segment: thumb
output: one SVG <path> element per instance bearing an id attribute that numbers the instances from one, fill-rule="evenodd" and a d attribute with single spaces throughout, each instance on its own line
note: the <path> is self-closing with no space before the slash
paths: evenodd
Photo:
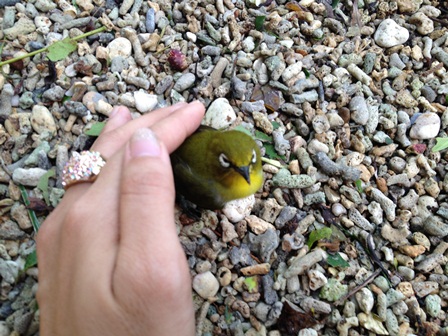
<path id="1" fill-rule="evenodd" d="M 124 158 L 124 165 L 122 169 L 119 210 L 120 224 L 120 247 L 128 251 L 133 250 L 141 255 L 151 252 L 148 249 L 165 241 L 177 240 L 177 236 L 174 221 L 174 206 L 175 194 L 173 178 L 169 155 L 163 143 L 159 142 L 155 134 L 149 128 L 143 128 L 136 131 L 128 144 Z"/>

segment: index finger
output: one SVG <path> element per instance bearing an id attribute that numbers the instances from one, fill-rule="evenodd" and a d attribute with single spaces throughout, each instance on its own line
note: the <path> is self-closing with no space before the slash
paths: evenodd
<path id="1" fill-rule="evenodd" d="M 184 139 L 195 131 L 199 125 L 204 115 L 205 109 L 203 104 L 197 101 L 173 110 L 168 108 L 159 110 L 145 115 L 139 118 L 133 120 L 118 128 L 100 135 L 90 150 L 98 151 L 106 160 L 123 147 L 129 140 L 138 128 L 147 128 L 151 127 L 154 132 L 162 143 L 163 142 L 169 152 L 173 151 L 182 143 Z"/>

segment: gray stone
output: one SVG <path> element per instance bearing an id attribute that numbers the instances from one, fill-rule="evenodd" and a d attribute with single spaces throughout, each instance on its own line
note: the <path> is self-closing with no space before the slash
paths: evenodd
<path id="1" fill-rule="evenodd" d="M 194 74 L 188 72 L 184 74 L 180 77 L 179 78 L 174 85 L 174 90 L 179 91 L 177 92 L 182 92 L 188 89 L 194 85 L 196 78 Z"/>
<path id="2" fill-rule="evenodd" d="M 21 184 L 26 186 L 30 186 L 34 187 L 37 186 L 40 179 L 47 171 L 43 169 L 39 168 L 32 168 L 26 169 L 22 168 L 18 168 L 14 170 L 13 175 L 13 181 L 17 184 Z"/>

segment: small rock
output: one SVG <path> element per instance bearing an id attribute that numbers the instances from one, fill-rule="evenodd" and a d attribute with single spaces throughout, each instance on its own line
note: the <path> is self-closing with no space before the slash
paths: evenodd
<path id="1" fill-rule="evenodd" d="M 251 195 L 245 198 L 234 200 L 226 203 L 222 211 L 227 218 L 228 218 L 231 223 L 236 223 L 242 220 L 251 213 L 253 207 L 255 203 L 255 195 Z"/>
<path id="2" fill-rule="evenodd" d="M 298 188 L 306 188 L 310 187 L 316 183 L 315 179 L 310 176 L 305 174 L 297 175 L 292 175 L 287 169 L 282 168 L 278 172 L 272 179 L 274 185 L 276 186 L 289 188 L 293 189 Z"/>
<path id="3" fill-rule="evenodd" d="M 0 276 L 4 282 L 8 283 L 9 284 L 13 284 L 18 276 L 19 271 L 23 268 L 23 265 L 20 265 L 17 261 L 9 260 L 5 260 L 1 258 L 0 259 Z"/>
<path id="4" fill-rule="evenodd" d="M 202 298 L 206 299 L 214 297 L 217 293 L 219 289 L 219 283 L 215 276 L 209 271 L 196 275 L 193 279 L 193 288 Z"/>
<path id="5" fill-rule="evenodd" d="M 105 96 L 97 92 L 91 91 L 89 91 L 83 96 L 82 103 L 88 108 L 90 112 L 95 113 L 100 113 L 105 115 L 108 116 L 110 112 L 111 112 L 113 108 L 108 102 Z"/>
<path id="6" fill-rule="evenodd" d="M 15 203 L 11 209 L 11 216 L 19 225 L 19 226 L 22 230 L 26 230 L 32 227 L 32 225 L 28 214 L 28 210 L 26 209 L 25 205 L 19 203 Z"/>
<path id="7" fill-rule="evenodd" d="M 173 89 L 179 92 L 182 92 L 188 89 L 194 85 L 196 78 L 194 74 L 190 73 L 186 73 L 179 77 L 179 78 L 174 85 Z"/>
<path id="8" fill-rule="evenodd" d="M 409 36 L 409 32 L 407 29 L 400 26 L 392 19 L 386 19 L 381 22 L 376 31 L 374 35 L 374 39 L 377 44 L 381 47 L 388 48 L 399 45 L 404 44 L 408 40 Z"/>
<path id="9" fill-rule="evenodd" d="M 428 295 L 425 299 L 426 311 L 429 315 L 435 318 L 438 316 L 441 310 L 441 300 L 440 296 L 436 295 Z"/>
<path id="10" fill-rule="evenodd" d="M 233 224 L 229 222 L 229 220 L 225 217 L 223 217 L 220 222 L 220 223 L 222 230 L 222 242 L 227 243 L 238 237 L 238 235 Z"/>
<path id="11" fill-rule="evenodd" d="M 291 262 L 289 267 L 284 274 L 285 278 L 289 278 L 295 275 L 301 275 L 303 274 L 314 265 L 322 260 L 326 254 L 322 249 L 318 248 L 314 250 L 301 257 L 295 257 Z"/>
<path id="12" fill-rule="evenodd" d="M 149 94 L 142 90 L 139 90 L 134 92 L 135 104 L 138 111 L 142 113 L 146 113 L 151 111 L 156 107 L 158 102 L 157 95 Z"/>
<path id="13" fill-rule="evenodd" d="M 438 134 L 440 129 L 441 123 L 440 117 L 435 113 L 431 112 L 427 112 L 418 116 L 418 117 L 412 127 L 409 134 L 410 138 L 422 140 L 435 138 Z"/>
<path id="14" fill-rule="evenodd" d="M 263 294 L 264 300 L 266 303 L 271 305 L 278 301 L 278 295 L 274 289 L 273 288 L 274 281 L 272 277 L 268 274 L 261 277 L 261 282 L 263 289 Z"/>
<path id="15" fill-rule="evenodd" d="M 355 296 L 358 303 L 362 311 L 368 314 L 371 312 L 375 301 L 374 300 L 373 294 L 370 290 L 366 288 L 363 288 L 357 292 Z"/>
<path id="16" fill-rule="evenodd" d="M 319 297 L 326 300 L 333 302 L 338 300 L 342 297 L 348 293 L 348 286 L 344 284 L 343 284 L 336 279 L 335 278 L 331 278 L 327 281 L 329 282 L 323 286 L 320 292 Z"/>
<path id="17" fill-rule="evenodd" d="M 431 281 L 415 281 L 411 283 L 413 284 L 412 285 L 416 295 L 419 297 L 424 297 L 428 295 L 429 294 L 434 294 L 438 292 L 439 290 L 439 285 L 437 282 Z"/>
<path id="18" fill-rule="evenodd" d="M 375 318 L 374 318 L 372 314 L 359 313 L 357 316 L 359 321 L 360 325 L 364 327 L 364 328 L 373 332 L 377 335 L 389 335 L 388 331 L 386 329 L 381 322 Z"/>
<path id="19" fill-rule="evenodd" d="M 10 220 L 6 220 L 5 222 L 0 225 L 0 239 L 11 240 L 15 240 L 23 238 L 25 234 L 14 221 Z"/>
<path id="20" fill-rule="evenodd" d="M 248 224 L 252 231 L 253 232 L 258 235 L 264 233 L 269 228 L 275 229 L 272 224 L 269 223 L 254 215 L 246 216 L 246 220 Z"/>
<path id="21" fill-rule="evenodd" d="M 236 119 L 236 114 L 229 102 L 226 98 L 218 98 L 212 102 L 208 108 L 204 118 L 202 124 L 212 127 L 216 129 L 220 129 L 229 127 Z"/>
<path id="22" fill-rule="evenodd" d="M 350 102 L 349 107 L 351 111 L 351 119 L 357 123 L 361 125 L 366 125 L 368 121 L 369 117 L 369 111 L 365 98 L 361 96 L 354 96 Z"/>
<path id="23" fill-rule="evenodd" d="M 119 37 L 109 43 L 107 47 L 109 54 L 110 59 L 112 59 L 118 56 L 121 56 L 126 58 L 132 55 L 132 46 L 131 42 L 127 39 L 123 37 Z"/>
<path id="24" fill-rule="evenodd" d="M 246 235 L 244 242 L 247 243 L 251 251 L 256 253 L 257 256 L 264 262 L 269 262 L 271 255 L 279 245 L 279 239 L 275 230 L 269 227 L 264 233 L 259 235 L 255 235 L 250 232 Z"/>
<path id="25" fill-rule="evenodd" d="M 19 36 L 27 35 L 28 34 L 35 31 L 36 27 L 33 21 L 27 17 L 23 16 L 15 23 L 13 27 L 6 29 L 3 30 L 4 35 L 7 39 L 12 40 L 16 39 Z"/>
<path id="26" fill-rule="evenodd" d="M 37 186 L 40 179 L 43 175 L 47 173 L 47 170 L 46 170 L 39 168 L 32 168 L 26 169 L 22 168 L 18 168 L 14 170 L 13 175 L 13 181 L 17 184 L 21 184 L 25 186 L 30 186 L 34 187 Z"/>
<path id="27" fill-rule="evenodd" d="M 433 32 L 434 30 L 434 25 L 432 20 L 422 12 L 417 12 L 409 18 L 409 23 L 414 24 L 416 25 L 417 29 L 418 32 L 423 35 L 427 35 Z"/>
<path id="28" fill-rule="evenodd" d="M 57 130 L 55 121 L 52 115 L 48 109 L 44 106 L 40 105 L 35 105 L 32 110 L 31 120 L 31 124 L 33 128 L 36 133 L 40 134 L 44 132 L 48 132 L 53 135 L 55 135 Z"/>

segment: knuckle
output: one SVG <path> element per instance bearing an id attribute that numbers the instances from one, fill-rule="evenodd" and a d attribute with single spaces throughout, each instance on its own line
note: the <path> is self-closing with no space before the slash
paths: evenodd
<path id="1" fill-rule="evenodd" d="M 139 164 L 127 170 L 123 177 L 122 189 L 121 191 L 123 195 L 135 195 L 161 193 L 170 193 L 174 194 L 173 180 L 171 171 L 167 168 L 164 168 L 157 164 L 150 166 Z"/>

